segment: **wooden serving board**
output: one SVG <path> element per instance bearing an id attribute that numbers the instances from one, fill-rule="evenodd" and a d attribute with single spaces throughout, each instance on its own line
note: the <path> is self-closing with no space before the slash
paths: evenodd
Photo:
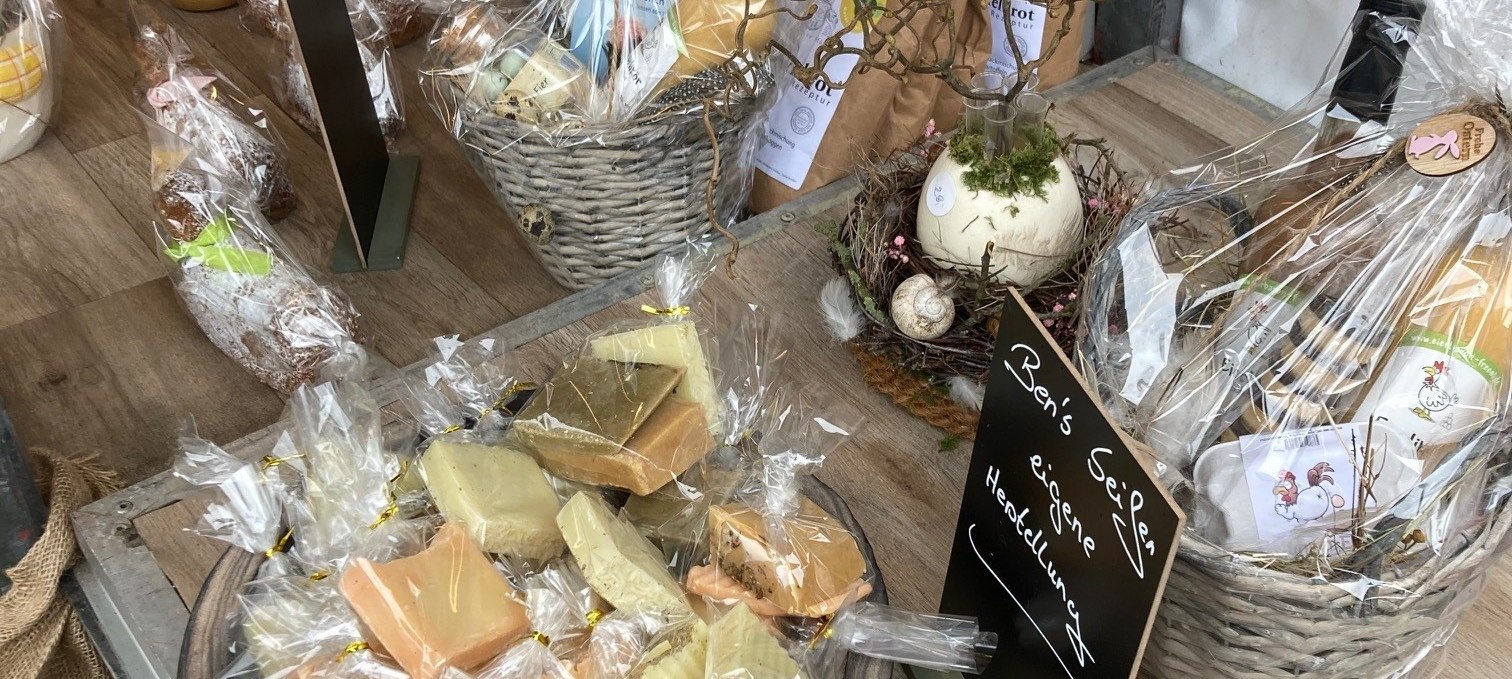
<path id="1" fill-rule="evenodd" d="M 218 679 L 233 660 L 231 647 L 239 638 L 237 595 L 254 576 L 265 557 L 232 547 L 225 552 L 205 580 L 190 616 L 179 661 L 178 679 Z M 839 494 L 818 479 L 804 477 L 803 493 L 841 523 L 855 536 L 864 556 L 874 589 L 865 601 L 887 604 L 887 590 L 874 553 L 863 529 Z M 846 679 L 885 679 L 893 676 L 897 667 L 894 663 L 852 654 L 848 659 L 845 673 Z"/>

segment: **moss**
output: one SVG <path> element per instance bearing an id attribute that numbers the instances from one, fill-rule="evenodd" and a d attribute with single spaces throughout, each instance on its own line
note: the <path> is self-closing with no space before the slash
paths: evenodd
<path id="1" fill-rule="evenodd" d="M 943 438 L 939 443 L 939 451 L 943 453 L 953 452 L 959 446 L 962 441 L 961 437 L 951 434 Z"/>
<path id="2" fill-rule="evenodd" d="M 1053 128 L 1047 124 L 1044 128 L 1023 130 L 1028 143 L 1010 153 L 997 156 L 991 162 L 983 161 L 983 139 L 979 133 L 963 133 L 955 135 L 950 142 L 950 155 L 953 160 L 967 168 L 963 176 L 966 187 L 974 191 L 990 191 L 1007 198 L 1022 195 L 1033 195 L 1042 199 L 1047 198 L 1047 185 L 1059 180 L 1059 172 L 1053 163 L 1062 153 L 1060 141 Z"/>

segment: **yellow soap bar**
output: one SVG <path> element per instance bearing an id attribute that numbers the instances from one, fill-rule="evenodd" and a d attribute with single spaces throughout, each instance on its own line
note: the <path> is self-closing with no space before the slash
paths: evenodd
<path id="1" fill-rule="evenodd" d="M 802 676 L 798 666 L 761 618 L 752 612 L 744 603 L 739 603 L 710 627 L 706 667 L 707 677 L 740 677 L 744 679 L 797 679 Z"/>
<path id="2" fill-rule="evenodd" d="M 626 675 L 626 679 L 703 679 L 705 670 L 709 635 L 708 625 L 696 617 L 664 629 L 648 642 L 648 648 L 630 672 Z"/>
<path id="3" fill-rule="evenodd" d="M 769 539 L 766 518 L 747 505 L 738 503 L 711 507 L 709 514 L 710 548 L 712 556 L 723 572 L 755 595 L 776 605 L 792 616 L 817 617 L 833 613 L 834 601 L 848 592 L 865 573 L 865 561 L 854 536 L 836 520 L 807 498 L 801 498 L 797 513 L 783 519 L 785 539 L 774 545 Z"/>
<path id="4" fill-rule="evenodd" d="M 363 558 L 355 559 L 340 577 L 340 590 L 372 636 L 369 642 L 384 649 L 405 671 L 417 679 L 438 679 L 449 666 L 465 671 L 487 662 L 528 631 L 529 622 L 525 607 L 514 599 L 512 586 L 458 525 L 445 524 L 422 553 L 387 563 L 375 563 Z"/>
<path id="5" fill-rule="evenodd" d="M 651 612 L 686 617 L 692 613 L 683 590 L 668 572 L 661 553 L 626 520 L 616 514 L 596 495 L 580 492 L 567 502 L 556 519 L 569 548 L 587 580 L 597 593 L 617 609 Z"/>
<path id="6" fill-rule="evenodd" d="M 637 495 L 646 495 L 668 484 L 711 451 L 715 440 L 709 435 L 702 408 L 695 403 L 674 398 L 663 401 L 619 451 L 611 454 L 583 454 L 567 448 L 545 447 L 538 450 L 543 464 L 555 475 L 580 482 L 626 489 Z"/>
<path id="7" fill-rule="evenodd" d="M 430 493 L 437 507 L 448 522 L 464 528 L 472 539 L 487 552 L 544 561 L 557 557 L 566 546 L 555 521 L 561 503 L 541 469 L 529 455 L 508 448 L 442 439 L 432 441 L 421 460 L 421 467 Z"/>
<path id="8" fill-rule="evenodd" d="M 617 453 L 677 386 L 684 374 L 681 368 L 651 364 L 633 364 L 582 357 L 556 373 L 514 420 L 513 431 L 528 448 L 538 454 L 551 452 L 587 455 L 607 455 Z"/>
<path id="9" fill-rule="evenodd" d="M 652 326 L 595 338 L 589 341 L 590 352 L 594 358 L 630 363 L 659 365 L 682 368 L 684 373 L 675 393 L 677 397 L 695 402 L 703 408 L 712 435 L 719 436 L 721 407 L 714 380 L 695 326 L 690 320 Z"/>

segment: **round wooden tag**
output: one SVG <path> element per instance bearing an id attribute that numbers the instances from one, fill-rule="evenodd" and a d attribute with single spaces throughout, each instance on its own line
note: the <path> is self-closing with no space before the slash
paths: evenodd
<path id="1" fill-rule="evenodd" d="M 1462 171 L 1484 160 L 1492 151 L 1497 141 L 1495 129 L 1483 119 L 1465 113 L 1450 113 L 1433 117 L 1417 126 L 1409 135 L 1405 153 L 1408 164 L 1419 173 L 1431 176 L 1444 176 Z"/>

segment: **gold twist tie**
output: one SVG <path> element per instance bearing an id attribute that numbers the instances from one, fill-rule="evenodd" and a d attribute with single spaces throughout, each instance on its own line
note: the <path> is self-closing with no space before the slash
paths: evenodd
<path id="1" fill-rule="evenodd" d="M 831 625 L 833 621 L 833 616 L 824 616 L 822 620 L 821 626 L 815 633 L 809 644 L 809 648 L 814 648 L 822 640 L 832 638 L 834 633 Z"/>
<path id="2" fill-rule="evenodd" d="M 391 499 L 389 503 L 369 527 L 370 530 L 375 530 L 395 516 L 398 510 L 398 506 L 395 500 Z"/>
<path id="3" fill-rule="evenodd" d="M 338 662 L 355 653 L 367 650 L 370 648 L 368 643 L 364 641 L 358 641 L 349 644 L 343 648 L 337 659 Z"/>
<path id="4" fill-rule="evenodd" d="M 674 307 L 659 308 L 643 304 L 640 309 L 646 313 L 654 315 L 678 317 L 688 315 L 691 311 L 690 307 L 686 305 L 682 305 Z"/>
<path id="5" fill-rule="evenodd" d="M 453 433 L 459 431 L 463 429 L 463 425 L 458 424 L 454 424 L 449 426 L 441 432 L 440 431 L 440 435 L 445 435 Z"/>
<path id="6" fill-rule="evenodd" d="M 604 618 L 605 614 L 601 609 L 594 608 L 587 612 L 585 616 L 587 622 L 590 630 L 594 629 L 601 621 Z"/>
<path id="7" fill-rule="evenodd" d="M 312 573 L 308 576 L 311 581 L 318 582 L 328 578 L 332 573 L 328 570 L 320 570 Z"/>
<path id="8" fill-rule="evenodd" d="M 265 558 L 271 558 L 276 554 L 286 551 L 291 540 L 292 536 L 292 529 L 289 529 L 280 537 L 276 543 L 264 552 Z"/>
<path id="9" fill-rule="evenodd" d="M 551 642 L 550 637 L 537 630 L 530 633 L 530 637 L 541 644 L 543 646 L 549 647 Z"/>
<path id="10" fill-rule="evenodd" d="M 484 410 L 480 415 L 480 417 L 491 411 L 496 411 L 509 412 L 505 409 L 508 402 L 521 392 L 531 390 L 537 389 L 538 385 L 533 382 L 515 382 L 504 391 L 495 401 L 490 408 Z"/>
<path id="11" fill-rule="evenodd" d="M 410 460 L 406 458 L 400 460 L 400 469 L 394 476 L 389 479 L 388 484 L 392 486 L 396 485 L 408 472 L 410 465 Z M 394 499 L 392 491 L 390 492 L 391 500 Z"/>
<path id="12" fill-rule="evenodd" d="M 302 457 L 302 455 L 293 455 L 285 457 L 276 457 L 272 455 L 266 455 L 261 458 L 260 465 L 260 470 L 265 471 L 285 463 L 289 460 Z"/>

